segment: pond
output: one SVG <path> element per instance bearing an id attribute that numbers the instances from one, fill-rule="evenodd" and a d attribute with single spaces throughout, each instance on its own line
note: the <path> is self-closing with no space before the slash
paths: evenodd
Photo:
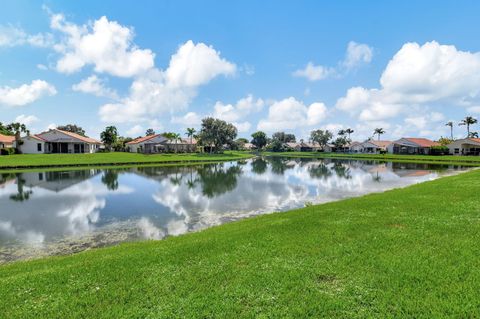
<path id="1" fill-rule="evenodd" d="M 0 173 L 0 263 L 43 256 L 74 253 L 91 248 L 144 239 L 160 239 L 202 229 L 255 215 L 301 207 L 311 203 L 323 203 L 404 186 L 437 178 L 466 168 L 450 165 L 439 165 L 400 163 L 381 163 L 373 161 L 318 159 L 294 159 L 271 157 L 224 163 L 188 166 L 136 167 L 120 169 L 94 169 L 13 173 Z"/>

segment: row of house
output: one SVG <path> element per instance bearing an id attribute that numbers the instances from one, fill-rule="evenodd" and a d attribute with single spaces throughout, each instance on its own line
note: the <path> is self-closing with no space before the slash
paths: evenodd
<path id="1" fill-rule="evenodd" d="M 435 154 L 437 147 L 441 146 L 439 143 L 425 138 L 402 138 L 396 141 L 378 140 L 368 140 L 364 142 L 353 142 L 338 150 L 333 144 L 328 144 L 323 147 L 316 143 L 285 143 L 286 146 L 296 151 L 313 151 L 336 152 L 356 153 L 375 154 L 383 153 L 413 155 L 426 155 Z M 450 155 L 480 155 L 480 138 L 466 138 L 457 140 L 446 146 Z"/>
<path id="2" fill-rule="evenodd" d="M 342 152 L 375 154 L 379 153 L 402 154 L 434 154 L 436 149 L 440 144 L 425 138 L 402 138 L 396 141 L 374 140 L 368 140 L 364 142 L 353 142 L 341 149 L 337 149 L 332 143 L 323 147 L 316 143 L 286 143 L 287 147 L 297 151 L 309 151 Z M 20 138 L 21 143 L 18 147 L 21 153 L 28 154 L 59 153 L 93 153 L 103 148 L 103 143 L 95 139 L 70 132 L 57 129 L 52 129 L 35 135 L 28 135 Z M 197 150 L 197 141 L 193 139 L 170 139 L 161 134 L 156 134 L 138 138 L 126 143 L 126 150 L 130 152 L 151 154 L 152 153 L 173 152 L 193 152 Z M 480 138 L 466 138 L 457 140 L 447 145 L 450 155 L 480 155 Z M 16 147 L 16 140 L 14 136 L 8 136 L 0 134 L 0 149 Z"/>
<path id="3" fill-rule="evenodd" d="M 103 143 L 95 139 L 70 132 L 57 129 L 50 129 L 48 131 L 33 135 L 29 134 L 20 138 L 21 143 L 17 146 L 15 136 L 8 136 L 0 134 L 0 149 L 17 147 L 22 154 L 68 153 L 94 153 L 103 148 Z M 195 152 L 197 143 L 195 139 L 170 139 L 160 134 L 136 138 L 130 142 L 126 143 L 126 150 L 130 152 L 146 153 L 148 154 L 166 152 Z"/>

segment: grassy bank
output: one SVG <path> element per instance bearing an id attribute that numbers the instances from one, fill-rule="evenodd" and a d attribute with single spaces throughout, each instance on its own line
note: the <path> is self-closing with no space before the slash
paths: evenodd
<path id="1" fill-rule="evenodd" d="M 142 242 L 89 251 L 66 257 L 57 257 L 0 266 L 0 318 L 96 318 L 249 317 L 275 318 L 332 317 L 342 318 L 387 317 L 480 317 L 480 258 L 480 221 L 480 170 L 387 192 L 276 214 L 261 216 L 158 242 Z"/>
<path id="2" fill-rule="evenodd" d="M 432 163 L 446 163 L 471 166 L 480 166 L 480 156 L 450 156 L 414 155 L 383 154 L 370 154 L 348 153 L 333 153 L 311 152 L 263 152 L 262 155 L 269 156 L 295 157 L 312 158 L 336 158 L 341 159 L 343 158 L 354 159 L 377 160 L 403 162 Z"/>
<path id="3" fill-rule="evenodd" d="M 149 155 L 134 153 L 116 152 L 110 153 L 78 154 L 25 154 L 5 156 L 0 156 L 0 170 L 7 169 L 20 169 L 37 168 L 62 167 L 99 166 L 103 165 L 114 166 L 112 165 L 140 164 L 185 163 L 218 161 L 235 160 L 248 158 L 252 155 L 242 152 L 226 152 L 223 154 L 199 154 L 195 153 L 189 154 L 157 154 Z"/>

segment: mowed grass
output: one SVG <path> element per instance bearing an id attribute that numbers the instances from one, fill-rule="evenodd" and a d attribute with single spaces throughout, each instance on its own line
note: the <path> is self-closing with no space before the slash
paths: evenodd
<path id="1" fill-rule="evenodd" d="M 66 166 L 112 165 L 137 164 L 162 163 L 174 163 L 218 161 L 244 159 L 250 157 L 250 154 L 243 152 L 226 152 L 222 154 L 191 153 L 185 154 L 154 154 L 150 155 L 134 153 L 120 152 L 113 152 L 109 153 L 77 154 L 23 154 L 4 156 L 0 156 L 0 169 L 25 168 L 45 167 Z"/>
<path id="2" fill-rule="evenodd" d="M 480 170 L 470 172 L 387 192 L 275 214 L 261 216 L 162 241 L 149 241 L 93 250 L 66 257 L 55 257 L 0 266 L 0 318 L 293 318 L 318 317 L 341 318 L 393 317 L 426 318 L 452 317 L 457 318 L 480 317 Z"/>
<path id="3" fill-rule="evenodd" d="M 266 156 L 296 157 L 311 158 L 321 158 L 358 159 L 373 160 L 396 161 L 424 163 L 447 163 L 471 166 L 480 166 L 480 156 L 459 156 L 443 155 L 439 156 L 429 155 L 410 155 L 388 154 L 374 154 L 352 153 L 334 153 L 312 152 L 263 152 L 262 154 Z"/>

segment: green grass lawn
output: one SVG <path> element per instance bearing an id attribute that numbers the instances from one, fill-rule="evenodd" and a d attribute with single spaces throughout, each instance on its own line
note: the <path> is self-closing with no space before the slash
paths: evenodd
<path id="1" fill-rule="evenodd" d="M 0 169 L 31 168 L 65 166 L 111 165 L 136 164 L 199 162 L 232 160 L 250 158 L 250 154 L 243 152 L 226 152 L 223 154 L 201 154 L 197 153 L 183 154 L 158 154 L 148 155 L 135 153 L 119 152 L 114 152 L 110 153 L 78 154 L 24 154 L 4 156 L 0 156 Z"/>
<path id="2" fill-rule="evenodd" d="M 148 241 L 89 251 L 66 257 L 55 257 L 0 266 L 0 318 L 7 318 L 240 318 L 303 318 L 307 317 L 356 318 L 437 318 L 441 317 L 468 318 L 480 317 L 480 169 L 470 172 L 387 192 L 275 214 L 261 216 L 162 241 Z"/>
<path id="3" fill-rule="evenodd" d="M 262 154 L 266 156 L 298 157 L 311 158 L 334 158 L 363 159 L 393 161 L 415 162 L 430 163 L 449 163 L 463 165 L 469 165 L 476 166 L 480 165 L 480 156 L 454 156 L 446 155 L 442 156 L 424 155 L 409 155 L 387 154 L 374 154 L 352 153 L 334 153 L 312 152 L 263 152 Z"/>

